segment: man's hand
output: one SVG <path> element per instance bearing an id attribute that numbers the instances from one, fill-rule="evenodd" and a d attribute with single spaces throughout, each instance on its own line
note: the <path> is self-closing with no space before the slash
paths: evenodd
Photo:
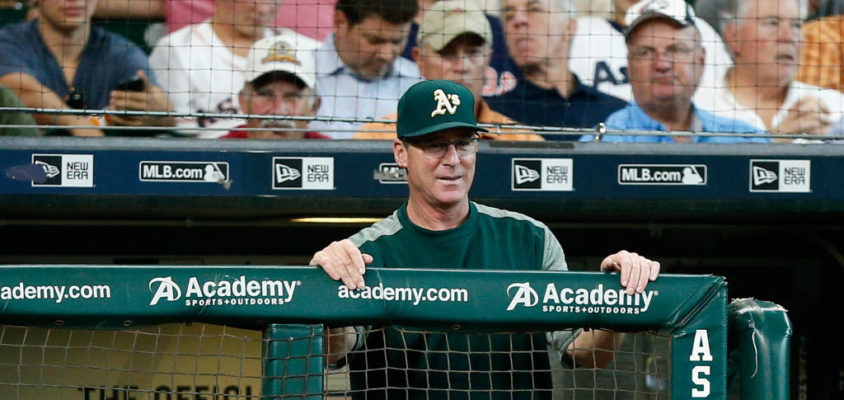
<path id="1" fill-rule="evenodd" d="M 362 254 L 356 246 L 348 239 L 333 242 L 323 249 L 314 254 L 309 265 L 321 266 L 326 273 L 334 280 L 341 280 L 350 289 L 361 289 L 365 287 L 363 275 L 365 272 L 365 266 L 373 261 L 372 255 Z"/>
<path id="2" fill-rule="evenodd" d="M 167 97 L 163 90 L 157 86 L 153 85 L 146 76 L 143 71 L 138 71 L 138 75 L 144 82 L 144 91 L 129 91 L 115 90 L 111 92 L 109 109 L 131 111 L 147 111 L 162 112 L 171 111 L 171 106 Z M 148 125 L 149 126 L 173 126 L 173 121 L 172 117 L 167 117 L 125 116 L 109 114 L 108 117 L 108 122 L 113 125 L 136 126 Z"/>
<path id="3" fill-rule="evenodd" d="M 338 328 L 325 329 L 324 352 L 328 364 L 334 364 L 346 356 L 355 346 L 357 338 L 357 333 L 353 327 L 342 327 Z"/>
<path id="4" fill-rule="evenodd" d="M 660 263 L 646 258 L 637 254 L 622 250 L 605 258 L 602 262 L 600 267 L 601 271 L 620 271 L 620 281 L 622 286 L 626 289 L 627 293 L 631 295 L 637 292 L 642 294 L 649 281 L 655 281 L 659 275 Z"/>
<path id="5" fill-rule="evenodd" d="M 798 134 L 821 135 L 829 135 L 834 122 L 831 118 L 830 111 L 826 104 L 821 100 L 814 96 L 807 96 L 800 99 L 789 109 L 786 117 L 774 128 L 773 133 L 780 134 Z M 790 142 L 790 139 L 785 139 L 784 142 Z"/>

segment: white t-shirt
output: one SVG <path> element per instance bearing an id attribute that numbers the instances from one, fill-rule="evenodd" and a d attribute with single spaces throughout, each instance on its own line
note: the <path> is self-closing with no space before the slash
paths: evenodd
<path id="1" fill-rule="evenodd" d="M 702 108 L 724 117 L 731 118 L 746 122 L 762 130 L 768 130 L 762 118 L 752 109 L 739 104 L 727 85 L 726 77 L 729 69 L 724 69 L 720 76 L 719 85 L 709 88 L 700 88 L 697 93 L 695 103 L 698 107 Z M 829 89 L 796 81 L 792 81 L 788 89 L 785 100 L 772 120 L 772 126 L 776 127 L 787 117 L 789 110 L 799 99 L 809 96 L 818 97 L 830 112 L 830 115 L 834 125 L 832 135 L 842 135 L 844 127 L 841 122 L 844 112 L 844 94 L 834 89 Z"/>
<path id="2" fill-rule="evenodd" d="M 151 51 L 149 62 L 163 90 L 167 93 L 175 111 L 181 113 L 211 113 L 230 114 L 241 113 L 238 102 L 238 92 L 243 88 L 244 82 L 243 70 L 246 66 L 246 58 L 236 55 L 215 34 L 209 21 L 186 26 L 162 38 Z M 177 125 L 182 133 L 201 138 L 216 138 L 227 134 L 229 129 L 243 124 L 244 120 L 228 118 L 177 118 Z M 314 48 L 319 43 L 313 39 L 293 32 L 302 44 Z M 268 28 L 265 33 L 265 37 L 277 34 L 287 28 L 278 28 L 278 31 Z M 195 127 L 216 128 L 212 130 L 204 129 L 190 129 Z"/>
<path id="3" fill-rule="evenodd" d="M 624 34 L 618 30 L 606 19 L 593 16 L 577 18 L 577 31 L 572 40 L 569 61 L 570 70 L 577 75 L 583 84 L 594 87 L 600 91 L 620 98 L 629 102 L 633 97 L 627 73 L 627 50 Z M 705 68 L 699 87 L 713 87 L 716 81 L 717 69 L 731 66 L 733 61 L 720 36 L 710 25 L 700 18 L 695 18 L 695 24 L 700 32 L 703 46 L 706 50 Z"/>

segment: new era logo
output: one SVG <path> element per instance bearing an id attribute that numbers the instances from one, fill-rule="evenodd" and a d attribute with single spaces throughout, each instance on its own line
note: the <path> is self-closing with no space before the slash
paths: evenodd
<path id="1" fill-rule="evenodd" d="M 777 174 L 775 172 L 760 166 L 753 166 L 752 169 L 753 180 L 753 184 L 755 187 L 759 187 L 765 184 L 776 182 L 777 178 Z"/>
<path id="2" fill-rule="evenodd" d="M 301 158 L 287 157 L 273 157 L 272 184 L 272 189 L 330 190 L 334 190 L 334 172 L 333 168 L 334 164 L 334 159 L 329 157 L 305 157 Z"/>
<path id="3" fill-rule="evenodd" d="M 514 165 L 514 178 L 517 185 L 522 185 L 529 182 L 534 182 L 540 178 L 540 174 L 535 170 L 529 168 L 523 165 Z"/>
<path id="4" fill-rule="evenodd" d="M 31 184 L 33 187 L 38 186 L 67 187 L 94 187 L 94 156 L 89 154 L 32 154 L 32 165 L 36 168 L 40 168 L 43 173 L 40 179 L 33 180 Z"/>
<path id="5" fill-rule="evenodd" d="M 295 180 L 301 177 L 299 170 L 295 169 L 283 164 L 276 164 L 276 181 L 279 183 L 283 183 L 289 181 Z"/>
<path id="6" fill-rule="evenodd" d="M 573 159 L 512 159 L 511 189 L 515 191 L 524 190 L 549 191 L 569 191 L 573 190 Z"/>
<path id="7" fill-rule="evenodd" d="M 806 193 L 811 192 L 811 160 L 750 160 L 750 192 L 773 192 Z"/>

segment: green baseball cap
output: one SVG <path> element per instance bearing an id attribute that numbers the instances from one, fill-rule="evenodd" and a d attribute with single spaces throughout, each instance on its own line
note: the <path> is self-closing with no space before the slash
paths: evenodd
<path id="1" fill-rule="evenodd" d="M 474 97 L 469 89 L 459 83 L 443 80 L 428 80 L 414 84 L 403 94 L 398 103 L 397 136 L 401 139 L 418 137 L 452 128 L 470 128 L 477 131 L 487 132 L 488 130 L 478 126 L 474 113 L 475 104 Z"/>

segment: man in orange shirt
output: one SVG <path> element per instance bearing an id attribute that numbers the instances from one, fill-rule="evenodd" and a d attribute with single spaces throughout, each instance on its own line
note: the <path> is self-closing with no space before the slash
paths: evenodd
<path id="1" fill-rule="evenodd" d="M 473 94 L 475 101 L 475 117 L 480 124 L 492 124 L 491 133 L 482 133 L 481 138 L 497 140 L 514 140 L 541 141 L 545 139 L 528 131 L 504 127 L 518 123 L 508 117 L 491 109 L 481 96 L 485 72 L 490 61 L 492 37 L 490 25 L 483 11 L 471 7 L 472 3 L 462 0 L 437 1 L 425 14 L 419 29 L 417 40 L 418 46 L 413 49 L 413 56 L 424 79 L 439 80 L 450 80 L 466 86 Z M 396 123 L 371 122 L 362 126 L 354 139 L 394 139 L 396 135 Z M 394 113 L 380 119 L 395 121 L 398 115 Z"/>
<path id="2" fill-rule="evenodd" d="M 801 66 L 797 77 L 799 81 L 844 92 L 844 15 L 835 15 L 805 23 L 802 28 L 803 42 Z"/>

